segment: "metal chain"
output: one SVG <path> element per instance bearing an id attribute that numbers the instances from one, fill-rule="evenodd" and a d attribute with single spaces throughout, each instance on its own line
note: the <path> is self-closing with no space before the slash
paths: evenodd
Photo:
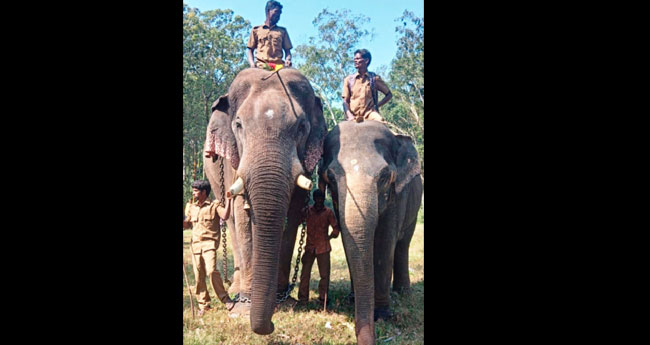
<path id="1" fill-rule="evenodd" d="M 302 227 L 297 256 L 294 268 L 294 274 L 291 281 L 291 284 L 288 285 L 284 292 L 276 293 L 276 304 L 279 304 L 287 300 L 291 292 L 295 287 L 298 274 L 301 257 L 302 250 L 304 242 L 304 238 L 306 233 L 306 216 L 302 223 Z M 305 207 L 309 207 L 310 195 L 310 191 L 308 191 L 305 200 Z M 311 178 L 313 185 L 314 181 L 313 172 Z"/>
<path id="2" fill-rule="evenodd" d="M 294 269 L 294 274 L 292 278 L 292 284 L 294 284 L 294 286 L 297 279 L 297 278 L 299 267 L 298 267 L 300 262 L 303 244 L 304 244 L 304 239 L 306 232 L 306 221 L 303 221 L 302 223 L 301 238 L 300 238 L 298 250 L 296 262 Z"/>
<path id="3" fill-rule="evenodd" d="M 240 303 L 250 303 L 252 302 L 251 299 L 243 296 L 240 296 L 240 293 L 237 293 L 234 297 L 233 301 Z"/>
<path id="4" fill-rule="evenodd" d="M 231 282 L 228 278 L 227 273 L 227 241 L 226 230 L 227 232 L 226 222 L 222 219 L 220 219 L 220 225 L 222 234 L 223 252 L 223 281 L 227 283 L 227 284 L 231 284 Z M 222 157 L 220 164 L 220 175 L 221 197 L 220 202 L 222 207 L 226 207 L 225 200 L 224 170 L 223 160 L 226 159 Z"/>

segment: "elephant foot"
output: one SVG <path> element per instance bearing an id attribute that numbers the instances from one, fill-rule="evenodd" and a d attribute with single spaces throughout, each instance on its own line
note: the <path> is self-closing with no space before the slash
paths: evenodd
<path id="1" fill-rule="evenodd" d="M 374 321 L 377 321 L 378 319 L 389 320 L 395 315 L 390 311 L 389 307 L 376 307 L 374 311 Z"/>
<path id="2" fill-rule="evenodd" d="M 240 317 L 248 317 L 250 314 L 251 303 L 236 303 L 235 305 L 228 315 L 233 318 Z"/>
<path id="3" fill-rule="evenodd" d="M 410 287 L 408 286 L 402 286 L 400 287 L 394 287 L 393 290 L 394 291 L 400 295 L 409 295 L 410 293 Z"/>

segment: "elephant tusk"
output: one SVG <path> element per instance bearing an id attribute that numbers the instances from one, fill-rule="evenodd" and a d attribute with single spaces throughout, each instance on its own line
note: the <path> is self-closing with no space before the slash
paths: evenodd
<path id="1" fill-rule="evenodd" d="M 306 190 L 311 191 L 313 185 L 311 180 L 302 175 L 299 175 L 297 180 L 296 183 L 298 186 Z"/>
<path id="2" fill-rule="evenodd" d="M 229 199 L 238 194 L 244 189 L 243 179 L 239 176 L 238 178 L 229 189 L 226 193 L 226 197 Z"/>

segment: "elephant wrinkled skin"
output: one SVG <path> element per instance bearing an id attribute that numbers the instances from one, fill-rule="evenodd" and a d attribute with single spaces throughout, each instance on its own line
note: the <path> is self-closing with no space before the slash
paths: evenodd
<path id="1" fill-rule="evenodd" d="M 410 287 L 408 267 L 408 249 L 415 227 L 423 191 L 419 159 L 411 138 L 391 133 L 383 124 L 372 120 L 359 123 L 345 121 L 341 123 L 327 135 L 324 145 L 323 163 L 319 170 L 319 177 L 325 183 L 319 183 L 320 188 L 329 187 L 335 211 L 339 220 L 344 248 L 350 271 L 355 299 L 355 325 L 358 344 L 375 344 L 374 315 L 376 311 L 389 312 L 389 291 L 392 277 L 393 289 L 402 292 Z"/>
<path id="2" fill-rule="evenodd" d="M 212 113 L 206 135 L 206 151 L 214 151 L 220 158 L 204 157 L 205 170 L 218 199 L 221 189 L 218 164 L 225 158 L 224 171 L 226 176 L 223 188 L 228 188 L 238 177 L 243 180 L 244 192 L 234 197 L 231 218 L 228 223 L 234 234 L 229 237 L 235 250 L 235 263 L 239 268 L 237 276 L 240 295 L 250 295 L 250 320 L 252 330 L 258 334 L 270 334 L 274 328 L 271 318 L 274 310 L 276 293 L 287 286 L 300 211 L 308 194 L 306 190 L 296 187 L 296 179 L 302 174 L 309 177 L 321 155 L 323 142 L 327 129 L 323 116 L 320 99 L 316 97 L 308 80 L 297 69 L 280 69 L 275 76 L 263 69 L 249 68 L 239 73 L 232 83 L 227 94 L 220 97 L 212 106 Z M 244 208 L 244 199 L 251 205 L 249 209 Z M 285 230 L 285 216 L 289 221 Z"/>

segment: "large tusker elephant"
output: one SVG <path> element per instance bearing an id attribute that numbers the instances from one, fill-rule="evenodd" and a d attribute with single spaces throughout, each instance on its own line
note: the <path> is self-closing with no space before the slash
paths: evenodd
<path id="1" fill-rule="evenodd" d="M 258 334 L 270 334 L 275 329 L 271 319 L 275 306 L 276 291 L 287 286 L 291 257 L 294 247 L 299 214 L 311 187 L 308 179 L 322 154 L 323 143 L 327 130 L 322 111 L 320 99 L 316 97 L 308 80 L 297 69 L 282 69 L 274 73 L 262 69 L 250 68 L 242 71 L 236 76 L 227 93 L 214 102 L 210 121 L 207 128 L 206 151 L 214 151 L 219 158 L 209 157 L 204 158 L 206 173 L 219 199 L 220 188 L 218 164 L 225 158 L 224 170 L 230 170 L 230 175 L 223 178 L 226 191 L 234 195 L 232 217 L 235 235 L 230 237 L 235 248 L 235 260 L 240 269 L 238 275 L 240 296 L 250 298 L 250 320 L 252 330 Z M 290 219 L 285 231 L 285 217 Z M 296 188 L 298 182 L 303 188 Z"/>
<path id="2" fill-rule="evenodd" d="M 388 313 L 390 284 L 393 277 L 393 289 L 400 292 L 409 288 L 408 249 L 414 230 L 423 192 L 418 155 L 410 137 L 392 134 L 382 123 L 374 121 L 358 123 L 347 121 L 341 123 L 327 135 L 324 145 L 323 163 L 319 169 L 320 188 L 329 187 L 335 211 L 339 219 L 344 247 L 351 275 L 355 298 L 355 325 L 358 344 L 375 344 L 374 313 L 377 309 Z"/>

